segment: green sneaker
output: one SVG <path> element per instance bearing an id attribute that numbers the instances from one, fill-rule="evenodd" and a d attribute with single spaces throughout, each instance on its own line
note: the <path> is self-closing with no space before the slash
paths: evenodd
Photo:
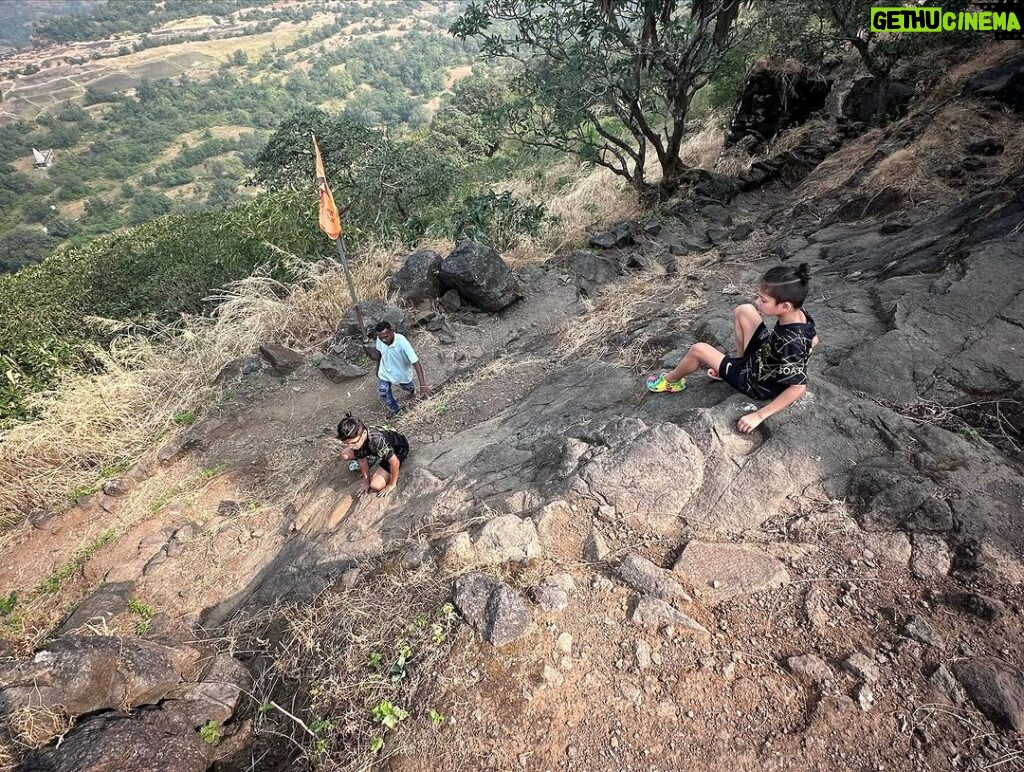
<path id="1" fill-rule="evenodd" d="M 675 381 L 667 381 L 664 372 L 656 376 L 652 376 L 648 378 L 646 385 L 647 390 L 653 393 L 677 393 L 682 391 L 686 388 L 685 378 Z"/>

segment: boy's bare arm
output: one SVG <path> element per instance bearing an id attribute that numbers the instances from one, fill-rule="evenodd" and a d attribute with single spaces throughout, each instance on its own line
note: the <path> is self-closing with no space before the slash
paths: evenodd
<path id="1" fill-rule="evenodd" d="M 360 458 L 358 461 L 359 466 L 363 479 L 359 491 L 360 495 L 367 493 L 369 489 L 369 465 L 365 458 Z"/>
<path id="2" fill-rule="evenodd" d="M 739 419 L 737 427 L 740 432 L 748 433 L 754 430 L 761 422 L 784 409 L 803 396 L 806 391 L 806 384 L 788 386 L 785 390 L 769 403 L 755 412 L 745 415 Z"/>

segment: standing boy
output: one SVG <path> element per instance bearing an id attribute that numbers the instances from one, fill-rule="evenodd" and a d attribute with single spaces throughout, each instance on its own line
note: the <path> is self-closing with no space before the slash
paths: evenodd
<path id="1" fill-rule="evenodd" d="M 412 396 L 416 391 L 413 381 L 414 370 L 419 383 L 420 398 L 429 396 L 430 390 L 417 355 L 406 337 L 395 332 L 390 323 L 386 321 L 380 321 L 375 328 L 377 338 L 374 348 L 371 352 L 378 363 L 378 393 L 381 401 L 390 417 L 397 415 L 401 409 L 392 391 L 392 385 L 396 384 Z"/>

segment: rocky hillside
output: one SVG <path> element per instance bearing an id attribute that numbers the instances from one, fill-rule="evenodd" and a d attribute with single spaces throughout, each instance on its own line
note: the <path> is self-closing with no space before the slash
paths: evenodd
<path id="1" fill-rule="evenodd" d="M 396 419 L 413 444 L 394 497 L 361 500 L 329 434 L 344 411 L 380 421 L 373 379 L 350 322 L 320 351 L 268 345 L 223 371 L 224 399 L 124 476 L 63 514 L 38 513 L 0 562 L 0 586 L 31 602 L 7 650 L 0 685 L 9 761 L 28 770 L 362 768 L 370 761 L 392 769 L 1020 769 L 1024 764 L 1022 431 L 1024 152 L 1020 96 L 1024 59 L 1013 49 L 965 74 L 945 102 L 917 94 L 903 117 L 872 131 L 827 113 L 794 130 L 738 178 L 701 174 L 690 193 L 647 218 L 591 235 L 589 248 L 510 271 L 495 253 L 467 244 L 446 256 L 419 252 L 393 281 L 404 306 L 367 306 L 367 323 L 385 316 L 410 333 L 436 393 Z M 750 297 L 763 270 L 779 261 L 811 264 L 813 290 L 806 306 L 821 335 L 808 395 L 746 436 L 734 429 L 751 400 L 697 374 L 681 395 L 648 395 L 642 373 L 673 363 L 697 339 L 733 348 L 731 308 Z"/>

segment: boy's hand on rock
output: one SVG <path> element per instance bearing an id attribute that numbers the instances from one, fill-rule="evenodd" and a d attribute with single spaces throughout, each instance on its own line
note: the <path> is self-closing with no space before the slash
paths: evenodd
<path id="1" fill-rule="evenodd" d="M 385 498 L 389 496 L 394 490 L 394 486 L 387 486 L 377 494 L 379 498 Z"/>
<path id="2" fill-rule="evenodd" d="M 359 496 L 363 496 L 369 493 L 370 488 L 370 484 L 369 480 L 364 480 L 360 485 L 357 493 Z"/>
<path id="3" fill-rule="evenodd" d="M 751 433 L 764 419 L 756 412 L 752 412 L 741 417 L 736 426 L 741 433 Z"/>

